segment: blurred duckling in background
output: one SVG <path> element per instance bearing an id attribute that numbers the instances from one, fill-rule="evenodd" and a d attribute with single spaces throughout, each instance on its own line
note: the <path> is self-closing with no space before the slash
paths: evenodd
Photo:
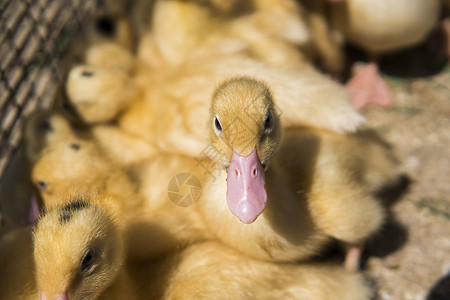
<path id="1" fill-rule="evenodd" d="M 121 230 L 115 217 L 79 198 L 62 207 L 54 208 L 41 218 L 34 232 L 34 259 L 36 266 L 37 285 L 42 299 L 183 299 L 187 298 L 204 299 L 272 299 L 279 296 L 285 299 L 369 299 L 370 292 L 360 275 L 347 273 L 341 269 L 314 264 L 296 265 L 278 265 L 249 258 L 217 242 L 207 242 L 193 245 L 184 250 L 175 251 L 158 260 L 135 264 L 126 262 L 125 252 L 127 247 L 121 234 Z M 147 242 L 156 245 L 159 240 L 151 240 Z"/>
<path id="2" fill-rule="evenodd" d="M 53 111 L 47 110 L 49 111 L 38 111 L 32 112 L 27 118 L 23 130 L 23 140 L 24 138 L 26 156 L 31 162 L 35 162 L 43 149 L 50 144 L 52 144 L 74 135 L 71 127 L 68 121 L 63 116 L 63 115 Z"/>
<path id="3" fill-rule="evenodd" d="M 219 170 L 217 177 L 205 190 L 204 200 L 199 203 L 206 224 L 219 239 L 245 253 L 265 260 L 284 261 L 303 259 L 320 253 L 331 237 L 352 246 L 345 261 L 348 269 L 354 270 L 358 268 L 361 245 L 379 230 L 385 217 L 385 211 L 373 194 L 383 185 L 396 181 L 400 174 L 397 161 L 389 148 L 371 133 L 337 134 L 326 130 L 304 127 L 285 128 L 283 135 L 278 113 L 269 90 L 263 82 L 246 77 L 238 77 L 225 82 L 219 86 L 213 97 L 209 119 L 211 143 L 210 155 Z"/>
<path id="4" fill-rule="evenodd" d="M 109 121 L 128 108 L 136 98 L 140 96 L 140 91 L 133 78 L 130 74 L 119 69 L 113 69 L 101 67 L 85 66 L 77 66 L 70 71 L 67 81 L 66 90 L 69 97 L 77 112 L 85 122 L 91 123 L 90 124 Z"/>
<path id="5" fill-rule="evenodd" d="M 237 75 L 249 75 L 268 82 L 273 88 L 273 92 L 279 100 L 278 105 L 282 112 L 283 125 L 307 124 L 340 132 L 354 131 L 366 121 L 351 105 L 345 89 L 308 65 L 298 69 L 277 68 L 263 63 L 247 55 L 245 51 L 231 54 L 202 54 L 178 67 L 144 71 L 133 78 L 128 78 L 120 70 L 98 69 L 87 66 L 81 66 L 72 70 L 66 84 L 69 97 L 75 109 L 86 122 L 95 123 L 116 120 L 120 127 L 126 131 L 142 138 L 158 148 L 168 152 L 182 153 L 194 156 L 199 154 L 208 144 L 207 132 L 204 123 L 208 116 L 208 107 L 211 95 L 218 84 L 225 79 Z"/>
<path id="6" fill-rule="evenodd" d="M 162 196 L 162 198 L 148 199 L 146 194 L 142 194 L 121 169 L 113 168 L 107 169 L 104 164 L 109 161 L 103 159 L 102 163 L 89 165 L 81 153 L 85 153 L 92 157 L 95 152 L 89 151 L 86 144 L 78 144 L 81 148 L 75 152 L 66 144 L 60 143 L 49 152 L 45 152 L 33 169 L 32 180 L 37 187 L 43 200 L 44 207 L 47 211 L 53 207 L 66 204 L 68 196 L 97 194 L 103 196 L 99 198 L 85 197 L 86 201 L 120 217 L 121 222 L 127 225 L 127 243 L 130 247 L 129 258 L 135 260 L 150 259 L 168 251 L 209 237 L 199 217 L 187 208 L 175 206 L 167 198 L 167 187 L 168 181 L 164 182 L 164 186 L 152 186 L 150 195 Z M 156 245 L 146 243 L 149 239 L 154 238 L 153 234 L 159 238 L 160 243 Z M 150 227 L 154 227 L 160 230 L 146 231 Z M 63 153 L 65 159 L 60 158 Z M 78 168 L 79 164 L 84 166 Z M 101 156 L 96 158 L 101 160 Z"/>
<path id="7" fill-rule="evenodd" d="M 365 50 L 372 61 L 366 65 L 354 67 L 354 77 L 348 82 L 347 86 L 352 95 L 352 102 L 356 108 L 361 109 L 371 102 L 383 106 L 391 105 L 393 100 L 392 94 L 388 86 L 380 76 L 375 61 L 376 56 L 416 45 L 424 41 L 428 34 L 438 25 L 441 1 L 437 0 L 399 0 L 395 1 L 383 0 L 379 1 L 361 0 L 327 0 L 334 3 L 330 3 L 331 15 L 331 23 L 342 33 L 345 40 Z"/>
<path id="8" fill-rule="evenodd" d="M 66 92 L 69 99 L 76 104 L 76 110 L 85 122 L 90 123 L 109 121 L 122 111 L 129 106 L 132 101 L 139 96 L 139 90 L 134 81 L 134 77 L 138 71 L 140 65 L 130 50 L 116 43 L 108 42 L 94 44 L 85 50 L 85 65 L 78 65 L 71 69 L 68 75 L 66 87 Z"/>
<path id="9" fill-rule="evenodd" d="M 139 56 L 152 65 L 155 63 L 155 57 L 162 58 L 168 65 L 175 65 L 185 62 L 195 51 L 210 51 L 214 49 L 221 51 L 228 51 L 227 48 L 240 48 L 246 45 L 252 54 L 267 63 L 286 66 L 298 65 L 304 63 L 303 55 L 295 48 L 307 42 L 309 38 L 308 29 L 304 23 L 301 8 L 295 1 L 289 0 L 274 1 L 270 0 L 250 1 L 156 1 L 154 11 L 151 29 L 149 33 L 143 37 L 138 50 Z"/>
<path id="10" fill-rule="evenodd" d="M 241 28 L 233 35 L 214 33 L 213 26 L 194 27 L 187 35 L 211 40 L 212 46 L 204 46 L 202 42 L 192 42 L 194 50 L 190 51 L 188 45 L 173 48 L 184 57 L 179 65 L 173 66 L 165 64 L 140 68 L 136 76 L 124 79 L 125 74 L 119 70 L 103 69 L 94 69 L 87 65 L 78 67 L 72 70 L 66 83 L 66 89 L 71 102 L 83 120 L 89 123 L 103 122 L 118 119 L 118 124 L 127 131 L 141 137 L 165 151 L 197 155 L 207 144 L 206 132 L 202 123 L 207 117 L 210 96 L 219 82 L 232 76 L 241 75 L 250 75 L 269 82 L 278 98 L 283 99 L 279 103 L 284 125 L 304 123 L 341 132 L 353 131 L 364 123 L 364 118 L 351 107 L 348 96 L 344 88 L 318 72 L 307 63 L 294 64 L 290 59 L 289 66 L 269 63 L 259 57 L 245 39 L 238 35 L 248 31 Z M 180 14 L 186 10 L 194 12 L 182 18 L 176 18 L 180 24 L 194 22 L 209 22 L 211 9 L 192 2 L 162 1 L 156 4 L 155 14 L 163 10 L 162 15 Z M 177 42 L 177 31 L 171 27 L 172 33 L 163 36 L 160 44 L 163 48 Z M 155 22 L 161 26 L 171 24 L 166 17 L 164 22 Z M 279 52 L 284 56 L 287 52 L 283 50 Z M 160 61 L 159 55 L 151 55 Z M 270 7 L 270 0 L 266 5 Z M 258 46 L 257 49 L 266 49 Z"/>
<path id="11" fill-rule="evenodd" d="M 131 165 L 148 158 L 155 154 L 156 150 L 145 141 L 138 137 L 128 133 L 114 125 L 103 125 L 92 126 L 88 128 L 80 126 L 76 127 L 77 124 L 71 124 L 65 115 L 55 110 L 46 110 L 33 112 L 27 119 L 24 128 L 24 136 L 26 153 L 31 162 L 35 162 L 43 149 L 48 146 L 61 141 L 69 140 L 75 137 L 93 140 L 112 160 L 123 166 Z"/>
<path id="12" fill-rule="evenodd" d="M 128 224 L 130 239 L 129 243 L 137 246 L 131 248 L 133 252 L 129 256 L 139 260 L 144 254 L 148 259 L 150 251 L 140 235 L 150 226 L 159 227 L 161 232 L 168 232 L 172 238 L 151 248 L 155 256 L 165 251 L 195 241 L 204 239 L 208 236 L 198 215 L 185 208 L 173 205 L 167 198 L 167 186 L 170 180 L 180 169 L 169 162 L 162 166 L 154 164 L 152 157 L 131 162 L 126 156 L 134 157 L 128 148 L 134 148 L 136 144 L 128 143 L 129 139 L 123 139 L 120 135 L 114 134 L 119 139 L 104 139 L 112 144 L 110 148 L 105 144 L 100 146 L 97 142 L 98 131 L 94 135 L 86 133 L 82 134 L 69 130 L 60 135 L 59 129 L 71 126 L 61 115 L 50 113 L 43 113 L 32 119 L 37 123 L 46 122 L 51 131 L 39 132 L 24 142 L 34 149 L 31 145 L 38 144 L 35 140 L 41 138 L 47 139 L 48 143 L 36 154 L 31 173 L 31 180 L 36 187 L 42 200 L 44 210 L 59 205 L 63 205 L 69 195 L 97 193 L 106 197 L 109 201 L 95 204 L 119 216 Z M 154 179 L 139 178 L 140 172 L 139 168 L 154 170 Z M 31 121 L 28 125 L 32 129 L 37 127 Z M 167 180 L 161 185 L 156 184 L 163 179 Z M 164 234 L 159 234 L 159 240 L 162 242 Z M 124 153 L 123 158 L 119 153 Z M 101 197 L 94 199 L 105 199 Z"/>
<path id="13" fill-rule="evenodd" d="M 101 159 L 106 155 L 94 144 L 85 140 L 73 138 L 49 146 L 44 149 L 35 163 L 32 168 L 31 178 L 40 193 L 46 208 L 56 205 L 61 205 L 60 201 L 65 201 L 63 196 L 77 190 L 83 191 L 90 190 L 102 192 L 107 192 L 110 198 L 114 199 L 114 201 L 110 200 L 112 206 L 118 211 L 132 211 L 139 208 L 142 203 L 136 195 L 136 188 L 133 183 L 129 180 L 124 172 L 120 172 L 120 165 L 108 159 Z"/>
<path id="14" fill-rule="evenodd" d="M 329 16 L 329 5 L 327 0 L 298 0 L 299 4 L 305 9 L 305 19 L 309 28 L 311 41 L 306 45 L 308 46 L 301 50 L 306 53 L 307 57 L 320 69 L 330 74 L 334 77 L 338 77 L 343 72 L 345 65 L 345 59 L 342 47 L 344 41 L 342 36 L 335 27 L 331 24 Z"/>
<path id="15" fill-rule="evenodd" d="M 95 16 L 92 21 L 88 22 L 87 25 L 80 35 L 75 37 L 68 48 L 69 50 L 61 64 L 62 74 L 67 74 L 70 69 L 75 65 L 86 62 L 86 60 L 95 65 L 102 64 L 105 60 L 111 63 L 118 64 L 118 61 L 114 62 L 114 58 L 105 54 L 115 54 L 123 51 L 117 50 L 117 48 L 124 48 L 131 53 L 136 46 L 136 39 L 129 18 L 122 13 L 110 10 L 102 12 Z M 109 51 L 99 51 L 104 53 L 99 53 L 98 48 L 91 50 L 89 49 L 96 46 L 103 47 Z M 115 44 L 116 48 L 108 48 L 108 46 L 101 46 L 104 44 L 108 45 Z"/>

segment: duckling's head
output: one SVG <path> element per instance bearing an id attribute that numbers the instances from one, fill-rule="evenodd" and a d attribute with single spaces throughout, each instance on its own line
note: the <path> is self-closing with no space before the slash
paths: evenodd
<path id="1" fill-rule="evenodd" d="M 30 114 L 25 123 L 24 130 L 24 139 L 28 158 L 32 161 L 36 159 L 41 151 L 48 145 L 56 142 L 73 136 L 74 134 L 70 125 L 63 115 L 53 111 L 37 111 Z"/>
<path id="2" fill-rule="evenodd" d="M 73 187 L 89 189 L 94 188 L 102 189 L 104 182 L 102 178 L 107 178 L 110 174 L 111 167 L 105 159 L 96 144 L 91 141 L 76 137 L 70 138 L 50 145 L 44 149 L 32 167 L 31 176 L 31 180 L 39 192 L 42 199 L 46 207 L 51 206 L 56 203 L 60 203 L 60 196 L 65 194 Z"/>
<path id="3" fill-rule="evenodd" d="M 278 114 L 274 104 L 270 90 L 263 82 L 247 77 L 237 77 L 222 83 L 216 90 L 213 96 L 211 107 L 210 134 L 212 144 L 224 159 L 220 162 L 227 171 L 227 197 L 228 205 L 232 213 L 245 223 L 252 223 L 264 210 L 267 197 L 265 183 L 265 169 L 270 163 L 271 158 L 278 150 L 281 137 L 281 126 Z"/>
<path id="4" fill-rule="evenodd" d="M 82 200 L 72 200 L 67 204 L 50 210 L 39 220 L 34 232 L 34 257 L 36 269 L 36 276 L 37 284 L 42 300 L 97 299 L 102 292 L 108 287 L 118 274 L 123 263 L 124 257 L 123 241 L 115 221 L 101 209 Z"/>
<path id="5" fill-rule="evenodd" d="M 94 66 L 82 65 L 73 68 L 70 72 L 66 84 L 66 91 L 72 105 L 82 120 L 88 123 L 108 122 L 113 120 L 137 97 L 138 89 L 132 78 L 128 72 L 120 68 L 96 67 Z"/>

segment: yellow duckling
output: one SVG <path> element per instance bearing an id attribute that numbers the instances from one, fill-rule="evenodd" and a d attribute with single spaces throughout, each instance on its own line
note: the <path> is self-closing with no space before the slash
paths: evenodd
<path id="1" fill-rule="evenodd" d="M 128 132 L 138 136 L 164 151 L 196 155 L 208 144 L 204 123 L 208 116 L 208 107 L 211 95 L 218 84 L 226 78 L 239 75 L 248 75 L 267 82 L 271 85 L 275 96 L 280 99 L 278 103 L 284 127 L 299 124 L 305 124 L 341 132 L 353 131 L 362 126 L 365 120 L 351 105 L 345 89 L 306 64 L 303 68 L 295 69 L 273 67 L 254 59 L 244 52 L 219 55 L 213 54 L 201 54 L 195 59 L 175 68 L 160 69 L 156 72 L 144 71 L 132 79 L 118 70 L 98 69 L 86 66 L 73 69 L 66 84 L 68 94 L 75 108 L 84 120 L 90 123 L 103 122 L 117 118 L 118 125 Z"/>
<path id="2" fill-rule="evenodd" d="M 242 251 L 257 257 L 272 260 L 294 260 L 307 257 L 320 252 L 324 245 L 329 242 L 330 236 L 352 244 L 360 243 L 378 229 L 384 216 L 382 208 L 373 198 L 370 193 L 387 181 L 394 180 L 396 173 L 390 152 L 361 134 L 353 136 L 340 135 L 316 129 L 300 128 L 290 131 L 279 153 L 275 155 L 278 147 L 280 126 L 270 94 L 266 87 L 257 81 L 246 78 L 240 78 L 232 82 L 237 84 L 223 85 L 215 95 L 220 109 L 214 108 L 218 115 L 217 124 L 214 118 L 215 133 L 221 127 L 232 134 L 246 128 L 243 132 L 243 140 L 260 145 L 261 161 L 268 166 L 267 177 L 268 204 L 264 213 L 251 225 L 242 224 L 230 213 L 225 204 L 227 192 L 224 171 L 213 184 L 208 184 L 208 173 L 199 162 L 191 158 L 166 154 L 154 157 L 145 163 L 140 162 L 133 170 L 133 175 L 150 211 L 170 212 L 184 216 L 184 222 L 193 228 L 192 236 L 201 239 L 208 236 L 207 230 L 194 214 L 173 205 L 167 199 L 168 183 L 179 173 L 193 173 L 205 187 L 199 203 L 195 208 L 199 210 L 212 233 Z M 98 150 L 88 151 L 96 145 L 89 144 L 85 146 L 75 140 L 58 145 L 45 151 L 33 169 L 33 180 L 39 186 L 44 181 L 43 198 L 51 197 L 68 189 L 67 185 L 89 186 L 91 182 L 103 189 L 117 194 L 119 199 L 134 197 L 132 184 L 127 183 L 126 175 L 122 174 L 103 158 Z M 241 208 L 239 198 L 231 210 L 245 222 L 253 222 L 264 209 L 265 204 L 254 209 L 247 203 Z M 226 167 L 234 152 L 214 137 L 211 146 L 225 159 L 223 164 L 216 164 L 218 169 Z M 275 126 L 265 138 L 260 130 L 270 114 L 267 126 Z M 370 161 L 354 150 L 372 154 Z M 226 116 L 233 116 L 238 122 L 234 125 Z M 277 244 L 276 250 L 264 243 Z M 263 174 L 265 170 L 257 169 L 257 174 Z M 275 200 L 284 194 L 282 202 Z M 297 178 L 283 181 L 278 178 Z M 224 232 L 225 228 L 233 228 L 233 230 Z M 346 199 L 359 198 L 353 202 Z M 241 136 L 237 134 L 237 140 L 241 140 Z M 353 260 L 350 265 L 358 264 Z M 322 164 L 329 164 L 325 169 Z M 260 110 L 252 110 L 255 106 Z M 230 177 L 228 184 L 233 182 Z"/>
<path id="3" fill-rule="evenodd" d="M 99 13 L 86 24 L 85 29 L 80 35 L 74 38 L 62 63 L 63 74 L 67 74 L 70 69 L 75 64 L 86 62 L 86 60 L 93 61 L 97 64 L 101 64 L 105 61 L 118 65 L 120 61 L 124 66 L 128 61 L 122 56 L 124 51 L 105 51 L 104 54 L 97 50 L 90 50 L 91 48 L 105 44 L 109 45 L 114 44 L 118 48 L 126 49 L 131 52 L 135 46 L 135 39 L 130 20 L 122 13 L 112 10 Z M 114 62 L 112 58 L 108 58 L 107 54 L 120 54 L 121 60 Z M 95 62 L 96 58 L 100 61 Z"/>
<path id="4" fill-rule="evenodd" d="M 85 122 L 92 123 L 109 121 L 126 109 L 139 94 L 139 90 L 129 73 L 120 69 L 112 69 L 103 67 L 85 66 L 77 66 L 70 71 L 67 81 L 66 90 L 69 98 L 75 106 L 77 111 Z"/>
<path id="5" fill-rule="evenodd" d="M 23 130 L 25 143 L 26 156 L 31 162 L 35 162 L 43 149 L 52 144 L 62 141 L 69 140 L 75 137 L 96 141 L 98 147 L 102 148 L 106 153 L 108 157 L 124 166 L 133 164 L 151 157 L 156 151 L 148 142 L 134 135 L 129 134 L 117 126 L 111 125 L 99 125 L 88 128 L 75 128 L 64 115 L 56 111 L 50 110 L 45 110 L 32 113 L 27 119 Z"/>
<path id="6" fill-rule="evenodd" d="M 107 197 L 107 201 L 95 204 L 114 214 L 119 216 L 129 224 L 132 236 L 150 226 L 161 228 L 159 236 L 169 232 L 174 238 L 167 239 L 165 243 L 160 243 L 157 248 L 154 244 L 151 248 L 155 256 L 165 251 L 193 241 L 203 239 L 208 236 L 198 215 L 191 210 L 173 205 L 167 198 L 167 186 L 172 176 L 172 172 L 181 170 L 175 164 L 171 168 L 169 163 L 163 166 L 152 163 L 153 159 L 141 160 L 132 163 L 127 157 L 121 157 L 120 153 L 128 153 L 126 149 L 135 145 L 126 143 L 127 139 L 109 140 L 110 143 L 118 143 L 111 146 L 113 150 L 109 149 L 107 144 L 103 145 L 97 143 L 96 135 L 90 135 L 86 132 L 82 135 L 68 131 L 58 137 L 60 125 L 71 126 L 58 114 L 41 114 L 42 119 L 37 118 L 33 120 L 45 121 L 51 131 L 43 134 L 44 138 L 51 141 L 36 156 L 31 173 L 31 180 L 38 190 L 43 202 L 44 209 L 64 204 L 69 196 L 96 193 Z M 146 257 L 150 257 L 149 245 L 145 244 L 142 239 L 135 238 L 136 245 L 129 256 L 139 260 L 145 252 Z M 146 170 L 154 170 L 154 180 L 145 180 L 145 189 L 140 186 L 143 179 L 139 177 L 142 172 L 139 168 Z M 162 178 L 166 180 L 161 186 L 156 183 Z M 33 144 L 33 139 L 25 140 L 25 144 Z M 30 128 L 35 128 L 30 122 Z M 40 137 L 36 134 L 33 138 Z M 124 152 L 119 148 L 125 148 Z M 106 199 L 102 197 L 96 199 Z"/>
<path id="7" fill-rule="evenodd" d="M 211 47 L 215 49 L 221 48 L 240 47 L 247 45 L 253 54 L 264 61 L 277 65 L 291 66 L 303 61 L 303 55 L 295 48 L 308 42 L 309 36 L 308 29 L 303 21 L 301 8 L 295 1 L 289 0 L 274 1 L 270 0 L 258 0 L 251 3 L 244 3 L 240 1 L 208 1 L 204 2 L 192 1 L 156 1 L 154 11 L 150 33 L 144 36 L 138 49 L 139 56 L 152 65 L 155 61 L 155 53 L 167 63 L 173 65 L 184 63 L 195 51 L 211 51 Z M 218 43 L 222 45 L 213 46 Z"/>
<path id="8" fill-rule="evenodd" d="M 64 206 L 58 207 L 47 212 L 39 221 L 34 231 L 34 259 L 36 271 L 36 281 L 41 299 L 137 299 L 132 290 L 132 284 L 125 272 L 121 272 L 125 258 L 125 247 L 119 225 L 115 219 L 96 207 L 81 199 L 70 202 Z"/>
<path id="9" fill-rule="evenodd" d="M 356 269 L 359 261 L 352 253 L 358 253 L 359 246 L 380 228 L 385 216 L 384 209 L 374 196 L 374 192 L 383 185 L 396 180 L 399 175 L 396 161 L 389 148 L 367 133 L 337 134 L 329 131 L 305 127 L 296 127 L 285 129 L 283 138 L 278 112 L 269 89 L 262 82 L 246 77 L 238 77 L 221 84 L 214 94 L 211 106 L 210 125 L 211 143 L 205 151 L 218 169 L 208 169 L 216 179 L 205 189 L 204 200 L 199 202 L 201 212 L 209 229 L 221 240 L 245 253 L 263 259 L 275 261 L 286 261 L 302 259 L 318 253 L 333 238 L 356 247 L 348 253 L 347 264 L 349 269 Z"/>
<path id="10" fill-rule="evenodd" d="M 151 278 L 156 278 L 156 290 L 163 288 L 162 297 L 154 297 L 158 299 L 277 299 L 370 299 L 371 293 L 362 281 L 360 275 L 348 273 L 341 269 L 316 263 L 300 264 L 277 264 L 254 259 L 215 241 L 208 241 L 190 246 L 179 254 L 171 255 L 159 264 L 159 268 L 167 271 L 167 266 L 172 266 L 169 284 L 160 280 L 161 276 L 159 272 L 153 273 Z"/>
<path id="11" fill-rule="evenodd" d="M 310 30 L 310 40 L 311 40 L 303 50 L 312 62 L 320 68 L 334 75 L 338 75 L 343 71 L 345 64 L 345 60 L 342 46 L 344 41 L 341 34 L 337 30 L 330 22 L 329 13 L 329 6 L 327 0 L 300 0 L 299 3 L 304 7 L 305 13 L 305 19 Z"/>

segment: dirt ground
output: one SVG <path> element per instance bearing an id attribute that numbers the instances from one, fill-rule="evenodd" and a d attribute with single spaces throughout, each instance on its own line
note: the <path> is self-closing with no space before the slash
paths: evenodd
<path id="1" fill-rule="evenodd" d="M 389 108 L 369 107 L 364 113 L 368 119 L 370 126 L 374 128 L 392 144 L 410 180 L 407 192 L 391 205 L 391 217 L 385 228 L 368 246 L 368 258 L 363 271 L 377 287 L 377 299 L 426 299 L 430 300 L 450 299 L 450 67 L 446 66 L 425 75 L 410 78 L 388 75 L 387 79 L 395 94 L 395 104 Z M 3 212 L 3 220 L 5 224 L 17 224 L 25 208 L 24 202 L 28 199 L 30 191 L 17 185 L 17 179 L 26 177 L 26 168 L 10 168 L 2 180 L 0 188 L 0 212 Z M 20 195 L 20 200 L 11 203 L 5 192 L 6 186 L 10 194 Z M 15 156 L 19 164 L 23 163 L 19 154 Z"/>
<path id="2" fill-rule="evenodd" d="M 372 256 L 368 259 L 365 272 L 377 282 L 379 299 L 450 299 L 450 67 L 447 66 L 434 75 L 410 79 L 388 76 L 388 80 L 395 93 L 395 103 L 393 107 L 387 108 L 371 107 L 365 113 L 371 126 L 379 132 L 393 145 L 398 156 L 401 160 L 405 171 L 411 180 L 408 190 L 391 208 L 393 219 L 376 241 L 372 243 Z M 384 250 L 379 249 L 382 243 L 387 244 Z"/>

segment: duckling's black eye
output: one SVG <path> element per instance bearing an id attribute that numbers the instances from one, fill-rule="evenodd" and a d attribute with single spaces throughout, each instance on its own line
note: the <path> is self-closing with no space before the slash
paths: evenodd
<path id="1" fill-rule="evenodd" d="M 270 112 L 269 112 L 266 117 L 265 121 L 264 122 L 264 130 L 267 131 L 271 129 L 272 125 L 272 117 Z"/>
<path id="2" fill-rule="evenodd" d="M 61 104 L 62 109 L 68 112 L 72 112 L 73 110 L 72 106 L 69 103 L 65 102 Z"/>
<path id="3" fill-rule="evenodd" d="M 47 183 L 43 181 L 38 181 L 36 184 L 36 185 L 39 190 L 43 190 L 47 188 Z"/>
<path id="4" fill-rule="evenodd" d="M 96 254 L 94 250 L 91 249 L 87 251 L 83 258 L 81 265 L 81 272 L 84 272 L 90 269 L 94 263 L 94 262 L 96 258 Z"/>
<path id="5" fill-rule="evenodd" d="M 47 120 L 40 122 L 40 128 L 45 132 L 49 132 L 53 131 L 53 129 L 49 121 Z"/>
<path id="6" fill-rule="evenodd" d="M 84 77 L 91 77 L 95 74 L 91 71 L 86 71 L 86 70 L 84 71 L 80 74 Z"/>
<path id="7" fill-rule="evenodd" d="M 99 18 L 96 23 L 97 29 L 104 35 L 110 37 L 114 35 L 115 33 L 115 25 L 114 21 L 106 16 Z"/>
<path id="8" fill-rule="evenodd" d="M 215 117 L 215 122 L 214 120 L 215 128 L 218 130 L 216 131 L 222 132 L 222 127 L 217 117 Z"/>
<path id="9" fill-rule="evenodd" d="M 71 146 L 70 147 L 75 150 L 76 150 L 76 151 L 80 149 L 81 146 L 79 144 L 73 143 L 69 145 Z"/>

